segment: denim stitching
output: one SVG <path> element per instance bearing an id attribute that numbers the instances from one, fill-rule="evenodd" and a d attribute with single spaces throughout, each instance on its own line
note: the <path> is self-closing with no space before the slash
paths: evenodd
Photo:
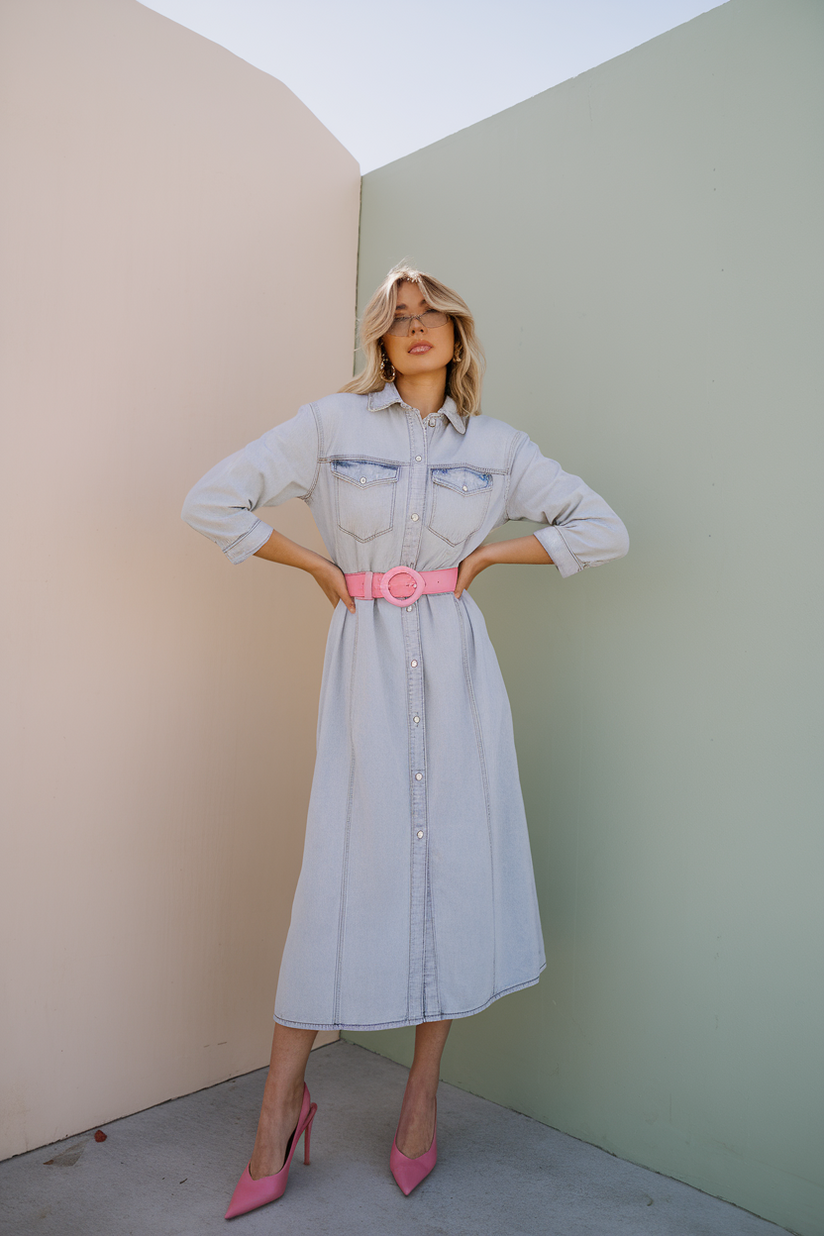
<path id="1" fill-rule="evenodd" d="M 459 468 L 468 470 L 480 474 L 487 473 L 493 475 L 499 475 L 504 476 L 508 473 L 506 468 L 481 465 L 476 461 L 465 462 L 451 460 L 447 463 L 433 465 L 431 471 L 447 471 L 453 468 Z"/>
<path id="2" fill-rule="evenodd" d="M 345 455 L 325 455 L 321 457 L 320 462 L 327 462 L 331 464 L 335 462 L 351 462 L 376 463 L 400 469 L 408 464 L 408 460 L 401 460 L 372 456 L 365 454 L 359 453 L 356 455 L 349 454 Z"/>
<path id="3" fill-rule="evenodd" d="M 476 533 L 483 523 L 489 503 L 493 485 L 474 491 L 471 497 L 484 494 L 484 499 L 477 522 L 473 528 L 467 531 L 463 529 L 458 529 L 458 540 L 452 541 L 445 535 L 437 531 L 433 526 L 433 521 L 436 516 L 439 491 L 445 489 L 455 493 L 449 486 L 443 486 L 437 487 L 437 483 L 433 482 L 431 511 L 427 525 L 429 531 L 443 541 L 453 547 L 460 545 L 470 537 Z"/>
<path id="4" fill-rule="evenodd" d="M 434 985 L 434 999 L 436 1009 L 441 1010 L 441 1002 L 439 980 L 435 901 L 432 888 L 430 863 L 431 851 L 430 843 L 431 837 L 430 832 L 431 828 L 429 804 L 429 780 L 426 733 L 426 712 L 422 710 L 421 719 L 424 759 L 424 767 L 426 780 L 425 813 L 426 865 L 426 886 L 425 921 L 426 926 L 426 912 L 428 907 L 432 938 L 432 969 Z M 424 980 L 426 976 L 426 954 L 424 950 Z"/>
<path id="5" fill-rule="evenodd" d="M 415 836 L 414 805 L 413 790 L 409 790 L 410 816 L 409 919 L 409 938 L 407 980 L 407 1022 L 412 1023 L 411 1006 L 414 965 L 415 934 L 413 929 L 415 912 L 413 895 L 415 879 Z M 409 661 L 412 654 L 408 633 L 408 625 L 412 625 L 416 645 L 421 644 L 419 611 L 416 605 L 413 611 L 413 624 L 403 625 L 403 642 L 407 663 L 407 718 L 408 740 L 408 766 L 410 774 L 410 788 L 414 756 L 413 743 L 414 729 L 411 720 L 412 713 L 411 686 L 409 675 Z M 406 421 L 409 455 L 410 462 L 414 458 L 417 450 L 415 444 L 415 428 L 412 412 L 407 412 Z M 428 441 L 421 423 L 423 464 L 428 467 Z M 410 505 L 410 494 L 414 483 L 412 468 L 410 464 L 407 481 L 406 506 Z M 410 555 L 404 552 L 409 530 L 405 528 L 401 549 L 401 560 L 405 562 Z M 421 724 L 425 723 L 423 676 L 421 682 Z M 426 920 L 424 904 L 424 934 Z"/>
<path id="6" fill-rule="evenodd" d="M 475 493 L 491 488 L 493 484 L 493 474 L 485 470 L 450 464 L 448 467 L 434 467 L 430 470 L 433 483 L 460 493 Z M 477 478 L 481 479 L 483 483 L 471 489 L 464 489 L 457 481 L 453 481 L 442 474 L 451 472 L 470 473 Z"/>
<path id="7" fill-rule="evenodd" d="M 412 748 L 412 734 L 409 730 L 409 753 L 410 853 L 410 904 L 409 967 L 407 983 L 407 1016 L 412 1020 L 412 1009 L 420 1002 L 422 1013 L 425 1006 L 425 947 L 426 925 L 426 851 L 421 864 L 423 868 L 423 901 L 420 917 L 415 904 L 414 895 L 416 886 L 420 881 L 418 870 L 418 839 L 416 835 L 420 823 L 415 818 L 417 808 L 414 778 L 415 771 L 422 771 L 414 761 L 415 754 Z M 404 629 L 404 646 L 407 662 L 407 711 L 412 712 L 413 675 L 420 674 L 420 706 L 424 717 L 425 696 L 423 654 L 418 611 L 413 610 L 413 624 L 407 624 Z M 421 933 L 415 933 L 417 917 L 421 918 Z M 418 988 L 413 993 L 413 981 L 417 976 L 419 980 Z M 416 659 L 418 664 L 413 671 L 410 659 Z M 429 840 L 424 831 L 424 842 Z M 424 780 L 424 795 L 426 792 L 426 781 Z"/>
<path id="8" fill-rule="evenodd" d="M 593 564 L 581 562 L 579 558 L 570 547 L 561 529 L 556 525 L 551 525 L 549 526 L 554 527 L 567 551 L 579 567 L 579 570 L 583 570 L 588 566 Z"/>
<path id="9" fill-rule="evenodd" d="M 523 432 L 514 434 L 509 446 L 506 469 L 506 485 L 503 505 L 505 518 L 503 522 L 509 521 L 508 505 L 512 476 L 512 469 L 514 462 L 514 457 L 520 439 L 524 440 L 528 440 L 527 435 Z"/>
<path id="10" fill-rule="evenodd" d="M 431 926 L 433 945 L 433 954 L 432 959 L 435 988 L 435 1006 L 439 1006 L 438 994 L 437 959 L 434 947 L 435 932 L 434 927 L 434 904 L 431 891 L 430 866 L 430 823 L 429 800 L 429 780 L 427 760 L 426 738 L 425 730 L 422 736 L 422 769 L 424 776 L 424 817 L 422 825 L 424 836 L 425 857 L 423 865 L 424 871 L 424 910 L 422 960 L 422 1011 L 425 1017 L 427 1008 L 427 928 Z M 421 725 L 425 722 L 425 712 L 422 708 Z M 422 688 L 422 696 L 425 705 L 425 690 Z M 417 629 L 420 643 L 420 629 Z"/>
<path id="11" fill-rule="evenodd" d="M 434 987 L 434 1007 L 439 1011 L 434 1020 L 442 1020 L 440 987 L 439 982 L 438 957 L 436 922 L 434 899 L 430 877 L 429 850 L 427 850 L 427 865 L 426 869 L 427 887 L 427 898 L 429 905 L 429 923 L 432 939 L 432 976 Z M 427 830 L 427 845 L 429 835 Z"/>
<path id="12" fill-rule="evenodd" d="M 319 413 L 314 403 L 310 405 L 315 423 L 317 438 L 317 445 L 316 452 L 317 456 L 315 472 L 311 486 L 303 500 L 308 503 L 313 495 L 319 479 L 320 475 L 321 462 L 323 454 L 323 434 L 322 421 Z"/>
<path id="13" fill-rule="evenodd" d="M 410 923 L 407 986 L 407 1018 L 414 1021 L 413 1012 L 420 1004 L 422 1016 L 426 1001 L 425 945 L 427 924 L 426 905 L 427 871 L 427 849 L 419 856 L 419 842 L 416 835 L 421 822 L 415 818 L 419 809 L 413 772 L 422 771 L 425 779 L 425 745 L 421 734 L 422 760 L 419 764 L 415 750 L 414 729 L 410 728 L 409 718 L 412 714 L 412 701 L 416 680 L 410 673 L 409 660 L 417 659 L 419 664 L 414 672 L 420 676 L 417 694 L 421 715 L 425 717 L 426 702 L 423 648 L 420 625 L 420 611 L 415 605 L 408 621 L 404 612 L 401 617 L 405 655 L 407 659 L 406 680 L 408 720 L 410 830 Z M 420 546 L 421 529 L 420 522 L 413 523 L 405 517 L 417 503 L 414 468 L 410 467 L 408 472 L 403 536 L 400 559 L 401 563 L 417 562 Z M 410 461 L 418 451 L 415 438 L 420 435 L 423 469 L 423 476 L 428 476 L 428 456 L 429 442 L 422 422 L 415 412 L 408 410 L 406 420 Z M 423 783 L 423 813 L 424 845 L 428 846 L 426 801 L 427 779 Z M 423 895 L 419 914 L 415 899 L 416 893 Z M 420 920 L 421 931 L 417 932 L 412 927 Z"/>
<path id="14" fill-rule="evenodd" d="M 255 517 L 255 522 L 253 526 L 239 536 L 229 545 L 224 548 L 224 553 L 228 554 L 243 542 L 246 538 L 259 531 L 261 526 L 266 527 L 269 531 L 269 535 L 271 535 L 271 528 L 266 522 Z"/>
<path id="15" fill-rule="evenodd" d="M 293 1021 L 277 1016 L 273 1019 L 281 1024 L 298 1028 L 322 1030 L 341 1030 L 348 1031 L 389 1029 L 418 1024 L 409 1020 L 399 1020 L 377 1023 L 313 1023 Z M 545 961 L 534 977 L 496 992 L 485 1002 L 471 1009 L 451 1012 L 447 1011 L 440 1011 L 437 1016 L 428 1020 L 437 1020 L 458 1019 L 474 1015 L 484 1010 L 497 1000 L 509 994 L 537 984 L 546 966 Z"/>
<path id="16" fill-rule="evenodd" d="M 350 536 L 361 544 L 365 544 L 387 534 L 393 530 L 394 524 L 394 511 L 397 489 L 398 477 L 391 481 L 373 482 L 371 488 L 377 487 L 391 486 L 391 495 L 387 517 L 388 521 L 387 526 L 367 537 L 362 537 L 345 526 L 342 522 L 340 503 L 341 493 L 339 487 L 342 482 L 351 485 L 356 488 L 353 483 L 335 473 L 334 497 L 338 528 L 345 534 Z"/>
<path id="17" fill-rule="evenodd" d="M 409 879 L 408 883 L 409 915 L 408 948 L 407 956 L 406 1009 L 407 1024 L 411 1024 L 410 996 L 413 968 L 413 957 L 414 935 L 413 929 L 414 917 L 413 889 L 414 881 L 414 849 L 415 835 L 412 794 L 410 789 L 409 802 L 410 809 L 409 814 L 410 825 L 409 846 Z M 407 666 L 406 670 L 407 684 L 407 731 L 408 735 L 407 752 L 407 763 L 411 776 L 413 765 L 413 734 L 411 716 L 408 663 L 410 654 L 405 629 L 402 634 L 402 640 Z M 426 715 L 422 712 L 422 718 Z"/>

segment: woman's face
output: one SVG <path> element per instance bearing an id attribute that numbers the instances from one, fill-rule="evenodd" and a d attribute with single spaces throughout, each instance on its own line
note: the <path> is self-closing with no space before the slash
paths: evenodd
<path id="1" fill-rule="evenodd" d="M 427 328 L 416 317 L 409 325 L 409 333 L 405 336 L 385 334 L 381 341 L 388 356 L 398 375 L 410 377 L 443 369 L 451 361 L 454 350 L 454 327 L 451 318 L 442 326 Z M 399 287 L 395 318 L 401 318 L 424 313 L 429 307 L 418 285 L 405 280 Z"/>

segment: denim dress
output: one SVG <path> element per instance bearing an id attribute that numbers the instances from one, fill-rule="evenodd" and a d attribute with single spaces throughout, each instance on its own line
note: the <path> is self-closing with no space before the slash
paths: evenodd
<path id="1" fill-rule="evenodd" d="M 482 615 L 470 595 L 448 592 L 399 606 L 384 599 L 356 599 L 354 615 L 340 602 L 333 613 L 326 649 L 318 719 L 317 751 L 302 865 L 278 982 L 274 1019 L 287 1026 L 317 1029 L 376 1029 L 468 1016 L 510 992 L 535 984 L 546 963 L 507 694 Z M 536 533 L 562 578 L 624 554 L 629 546 L 624 525 L 601 497 L 540 452 L 526 434 L 487 416 L 462 418 L 449 397 L 438 414 L 423 418 L 389 385 L 371 395 L 337 394 L 321 399 L 216 466 L 189 492 L 183 519 L 217 543 L 232 563 L 240 563 L 266 543 L 272 529 L 253 512 L 297 497 L 309 505 L 331 559 L 346 573 L 413 567 L 420 572 L 457 566 L 493 529 L 512 519 L 544 524 Z"/>

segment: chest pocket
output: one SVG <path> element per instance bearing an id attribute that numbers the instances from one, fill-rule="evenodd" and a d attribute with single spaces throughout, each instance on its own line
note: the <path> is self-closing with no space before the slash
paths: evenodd
<path id="1" fill-rule="evenodd" d="M 428 526 L 433 533 L 453 546 L 460 545 L 482 526 L 492 490 L 493 478 L 491 474 L 465 467 L 432 468 L 432 498 Z"/>
<path id="2" fill-rule="evenodd" d="M 390 532 L 393 525 L 395 497 L 400 465 L 353 459 L 335 459 L 330 462 L 334 478 L 335 499 L 338 526 L 361 543 Z"/>

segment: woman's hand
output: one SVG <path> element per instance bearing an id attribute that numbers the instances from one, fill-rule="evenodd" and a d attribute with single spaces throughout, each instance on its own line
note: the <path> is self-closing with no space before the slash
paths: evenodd
<path id="1" fill-rule="evenodd" d="M 348 591 L 345 575 L 337 565 L 319 556 L 319 562 L 310 572 L 322 590 L 333 606 L 337 606 L 338 601 L 342 600 L 350 612 L 354 614 L 356 610 L 355 603 Z"/>
<path id="2" fill-rule="evenodd" d="M 351 613 L 355 614 L 355 604 L 348 591 L 344 573 L 333 563 L 321 555 L 294 542 L 274 529 L 267 542 L 256 552 L 257 556 L 267 560 L 296 567 L 311 574 L 334 607 L 341 599 Z"/>
<path id="3" fill-rule="evenodd" d="M 481 545 L 469 554 L 459 565 L 458 574 L 455 590 L 455 595 L 459 600 L 463 591 L 468 588 L 476 576 L 492 562 L 488 552 L 489 546 Z"/>
<path id="4" fill-rule="evenodd" d="M 526 536 L 480 545 L 460 563 L 455 591 L 455 597 L 460 598 L 462 593 L 480 572 L 495 563 L 552 564 L 552 560 L 535 535 Z"/>

